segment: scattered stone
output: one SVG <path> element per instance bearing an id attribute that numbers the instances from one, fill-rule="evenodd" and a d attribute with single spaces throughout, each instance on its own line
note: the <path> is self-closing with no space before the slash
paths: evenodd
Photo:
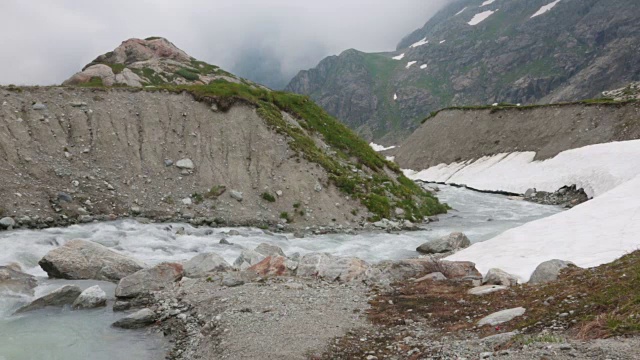
<path id="1" fill-rule="evenodd" d="M 350 282 L 364 277 L 366 272 L 369 268 L 369 264 L 362 260 L 354 257 L 335 257 L 327 253 L 312 253 L 303 256 L 298 264 L 297 275 L 301 277 L 318 277 L 330 281 Z"/>
<path id="2" fill-rule="evenodd" d="M 214 253 L 206 253 L 198 255 L 184 263 L 184 276 L 191 278 L 202 278 L 212 273 L 231 271 L 232 267 L 220 256 Z"/>
<path id="3" fill-rule="evenodd" d="M 63 202 L 69 203 L 73 201 L 73 197 L 68 194 L 63 192 L 59 192 L 57 195 L 57 197 L 58 201 Z"/>
<path id="4" fill-rule="evenodd" d="M 243 201 L 243 193 L 235 190 L 231 190 L 229 193 L 232 198 L 240 202 Z"/>
<path id="5" fill-rule="evenodd" d="M 84 290 L 76 299 L 71 306 L 75 309 L 88 309 L 106 306 L 107 296 L 105 292 L 97 284 Z"/>
<path id="6" fill-rule="evenodd" d="M 173 165 L 173 161 L 169 159 L 165 159 L 164 162 L 165 167 L 169 167 Z"/>
<path id="7" fill-rule="evenodd" d="M 286 256 L 282 249 L 278 246 L 266 243 L 261 243 L 253 250 L 256 252 L 266 256 L 280 256 L 284 257 Z"/>
<path id="8" fill-rule="evenodd" d="M 81 293 L 82 291 L 77 285 L 66 285 L 48 294 L 33 301 L 29 304 L 22 307 L 17 310 L 16 313 L 22 313 L 24 312 L 42 309 L 48 307 L 62 307 L 66 305 L 71 305 Z"/>
<path id="9" fill-rule="evenodd" d="M 32 109 L 38 111 L 46 110 L 47 108 L 47 106 L 39 102 L 36 103 L 32 105 Z"/>
<path id="10" fill-rule="evenodd" d="M 496 268 L 493 268 L 488 271 L 483 280 L 483 284 L 494 285 L 515 286 L 518 284 L 518 280 L 515 276 L 508 273 L 500 269 Z"/>
<path id="11" fill-rule="evenodd" d="M 143 328 L 152 324 L 156 321 L 156 314 L 151 309 L 145 308 L 123 318 L 113 323 L 112 326 L 120 328 L 129 329 L 136 329 Z"/>
<path id="12" fill-rule="evenodd" d="M 532 284 L 538 284 L 551 282 L 557 280 L 559 274 L 561 270 L 567 267 L 576 265 L 571 262 L 555 259 L 541 263 L 537 266 L 530 278 L 529 283 Z"/>
<path id="13" fill-rule="evenodd" d="M 457 262 L 427 258 L 421 258 L 417 259 L 393 260 L 379 262 L 370 269 L 367 274 L 367 279 L 373 283 L 388 284 L 405 279 L 414 278 L 420 275 L 427 273 L 441 272 L 447 279 L 468 280 L 477 280 L 481 281 L 482 276 L 475 267 L 474 263 L 461 261 Z"/>
<path id="14" fill-rule="evenodd" d="M 416 250 L 421 253 L 426 254 L 433 254 L 446 253 L 456 251 L 467 247 L 471 245 L 470 240 L 462 233 L 458 232 L 454 232 L 449 235 L 436 240 L 433 240 L 419 246 Z"/>
<path id="15" fill-rule="evenodd" d="M 181 200 L 182 204 L 185 205 L 192 205 L 192 199 L 188 197 L 189 198 L 185 198 Z"/>
<path id="16" fill-rule="evenodd" d="M 264 260 L 267 257 L 263 255 L 252 250 L 247 249 L 243 249 L 238 258 L 234 262 L 233 266 L 241 270 L 244 270 Z"/>
<path id="17" fill-rule="evenodd" d="M 314 189 L 317 192 L 321 192 L 323 189 L 322 185 L 318 183 L 316 183 Z"/>
<path id="18" fill-rule="evenodd" d="M 491 325 L 493 326 L 501 324 L 510 321 L 515 318 L 523 315 L 526 311 L 526 309 L 522 307 L 510 309 L 500 311 L 489 315 L 481 319 L 478 323 L 479 326 L 487 325 Z"/>
<path id="19" fill-rule="evenodd" d="M 183 169 L 191 170 L 195 168 L 195 166 L 192 160 L 188 158 L 183 159 L 179 160 L 176 163 L 176 167 Z"/>
<path id="20" fill-rule="evenodd" d="M 442 281 L 447 280 L 446 276 L 445 276 L 440 272 L 435 272 L 426 275 L 413 281 L 417 283 L 425 281 Z"/>
<path id="21" fill-rule="evenodd" d="M 219 244 L 226 245 L 233 245 L 233 244 L 229 242 L 226 238 L 222 238 L 219 243 Z"/>
<path id="22" fill-rule="evenodd" d="M 161 290 L 182 279 L 184 270 L 182 265 L 177 263 L 162 263 L 150 268 L 141 270 L 131 275 L 122 278 L 116 287 L 115 294 L 117 298 L 134 298 L 139 296 L 148 294 L 153 291 Z"/>
<path id="23" fill-rule="evenodd" d="M 37 285 L 37 281 L 35 277 L 31 275 L 22 272 L 20 268 L 11 264 L 7 266 L 0 266 L 0 292 L 9 292 L 28 295 L 33 295 L 34 289 Z"/>
<path id="24" fill-rule="evenodd" d="M 499 291 L 503 291 L 509 288 L 507 286 L 499 285 L 483 285 L 485 286 L 481 286 L 475 287 L 473 288 L 468 291 L 468 294 L 475 295 L 483 295 Z"/>
<path id="25" fill-rule="evenodd" d="M 12 229 L 16 224 L 15 220 L 13 218 L 9 217 L 5 217 L 1 219 L 0 220 L 0 228 L 8 229 Z"/>
<path id="26" fill-rule="evenodd" d="M 519 334 L 516 332 L 506 332 L 508 333 L 503 333 L 490 336 L 484 338 L 479 340 L 479 342 L 492 348 L 496 348 L 502 345 L 506 344 L 514 337 Z"/>
<path id="27" fill-rule="evenodd" d="M 265 259 L 247 269 L 247 271 L 255 272 L 257 274 L 261 276 L 291 276 L 296 268 L 295 264 L 287 264 L 292 261 L 283 256 L 267 256 Z"/>
<path id="28" fill-rule="evenodd" d="M 93 242 L 82 240 L 71 240 L 64 245 L 53 250 L 46 254 L 39 262 L 42 269 L 48 273 L 49 277 L 73 280 L 88 279 L 110 281 L 115 282 L 142 269 L 142 264 L 136 260 L 127 256 L 117 253 L 102 245 Z"/>

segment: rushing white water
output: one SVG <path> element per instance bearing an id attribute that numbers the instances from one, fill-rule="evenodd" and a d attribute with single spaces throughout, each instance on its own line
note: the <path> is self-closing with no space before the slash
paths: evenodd
<path id="1" fill-rule="evenodd" d="M 243 247 L 252 248 L 263 242 L 279 245 L 287 254 L 320 251 L 342 256 L 355 256 L 370 262 L 415 257 L 415 248 L 426 241 L 461 230 L 474 242 L 486 240 L 506 230 L 536 219 L 552 215 L 560 211 L 557 207 L 544 206 L 511 199 L 505 196 L 479 193 L 463 189 L 443 186 L 437 197 L 454 207 L 449 214 L 440 217 L 440 221 L 427 225 L 424 230 L 391 234 L 380 232 L 355 235 L 338 234 L 311 236 L 301 239 L 295 238 L 291 235 L 270 235 L 259 229 L 241 227 L 239 236 L 228 236 L 229 228 L 195 228 L 186 224 L 142 224 L 132 220 L 98 223 L 43 230 L 20 230 L 0 233 L 0 265 L 16 262 L 28 272 L 40 278 L 36 296 L 44 294 L 64 284 L 75 283 L 84 288 L 98 283 L 94 281 L 73 282 L 45 279 L 46 274 L 37 266 L 38 260 L 49 251 L 73 239 L 91 240 L 141 260 L 151 265 L 164 261 L 182 261 L 204 252 L 216 252 L 232 264 Z M 151 334 L 144 331 L 124 331 L 113 329 L 108 326 L 124 314 L 114 314 L 109 308 L 90 311 L 71 311 L 67 309 L 50 309 L 17 316 L 10 315 L 19 305 L 29 299 L 0 294 L 0 360 L 45 359 L 109 359 L 130 360 L 163 358 L 163 345 L 158 334 Z M 108 294 L 113 295 L 114 284 L 99 283 Z M 221 238 L 226 238 L 235 245 L 219 245 Z"/>

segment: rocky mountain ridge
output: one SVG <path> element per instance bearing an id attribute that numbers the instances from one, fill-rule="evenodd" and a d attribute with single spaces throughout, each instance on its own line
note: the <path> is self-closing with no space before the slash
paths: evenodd
<path id="1" fill-rule="evenodd" d="M 80 71 L 64 82 L 64 85 L 85 85 L 124 86 L 138 87 L 147 86 L 156 86 L 168 84 L 180 85 L 197 84 L 204 85 L 220 79 L 236 83 L 249 82 L 223 70 L 216 66 L 195 59 L 166 39 L 161 37 L 152 37 L 144 39 L 129 38 L 112 51 L 99 56 Z"/>
<path id="2" fill-rule="evenodd" d="M 640 78 L 640 62 L 635 54 L 640 44 L 640 11 L 633 0 L 565 0 L 497 1 L 458 0 L 443 9 L 418 30 L 404 38 L 393 53 L 364 53 L 353 49 L 325 59 L 315 68 L 300 72 L 288 85 L 287 90 L 308 95 L 324 108 L 367 139 L 386 145 L 397 143 L 412 132 L 430 112 L 444 107 L 498 103 L 529 104 L 576 100 L 595 97 L 605 90 L 619 87 Z"/>

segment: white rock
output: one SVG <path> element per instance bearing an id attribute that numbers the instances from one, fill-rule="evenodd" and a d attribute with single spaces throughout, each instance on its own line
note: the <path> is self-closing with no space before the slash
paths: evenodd
<path id="1" fill-rule="evenodd" d="M 75 309 L 87 309 L 101 307 L 106 305 L 107 299 L 107 295 L 97 284 L 84 290 L 78 297 L 74 302 L 72 306 Z"/>
<path id="2" fill-rule="evenodd" d="M 179 160 L 176 163 L 176 167 L 183 169 L 194 169 L 195 167 L 195 166 L 191 159 L 187 158 Z"/>
<path id="3" fill-rule="evenodd" d="M 481 319 L 478 323 L 479 326 L 490 325 L 494 326 L 503 323 L 507 322 L 515 318 L 523 315 L 526 311 L 526 309 L 522 307 L 510 309 L 500 311 L 489 315 Z"/>
<path id="4" fill-rule="evenodd" d="M 468 291 L 468 294 L 475 295 L 483 295 L 499 291 L 503 291 L 509 288 L 507 286 L 499 285 L 483 285 L 485 286 L 481 286 L 475 287 L 473 288 Z"/>

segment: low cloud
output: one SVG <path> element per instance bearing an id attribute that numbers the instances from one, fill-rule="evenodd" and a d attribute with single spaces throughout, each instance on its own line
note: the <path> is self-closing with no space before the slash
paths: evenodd
<path id="1" fill-rule="evenodd" d="M 0 84 L 37 84 L 44 85 L 60 83 L 98 55 L 113 49 L 126 39 L 133 37 L 163 36 L 169 39 L 192 56 L 249 77 L 280 85 L 300 70 L 315 66 L 323 57 L 351 48 L 367 51 L 381 51 L 392 50 L 402 37 L 421 26 L 449 0 L 354 0 L 311 2 L 296 0 L 242 0 L 226 1 L 184 0 L 179 2 L 164 0 L 114 0 L 102 2 L 77 0 L 4 0 L 1 6 L 0 19 L 3 29 L 2 51 L 0 55 Z"/>

